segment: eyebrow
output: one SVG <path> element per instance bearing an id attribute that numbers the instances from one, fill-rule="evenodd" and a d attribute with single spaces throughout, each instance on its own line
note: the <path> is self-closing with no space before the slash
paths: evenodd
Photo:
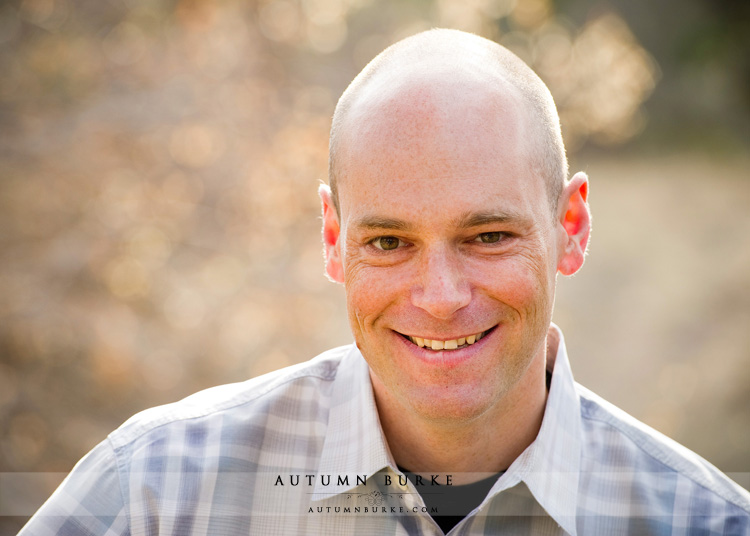
<path id="1" fill-rule="evenodd" d="M 413 225 L 403 220 L 395 218 L 387 218 L 375 216 L 369 216 L 367 215 L 354 222 L 354 227 L 374 230 L 379 229 L 409 231 L 413 229 Z"/>
<path id="2" fill-rule="evenodd" d="M 487 212 L 467 212 L 462 214 L 454 220 L 454 226 L 458 228 L 469 228 L 492 224 L 498 224 L 519 223 L 524 224 L 528 222 L 528 218 L 514 212 L 498 211 L 489 211 Z M 410 231 L 414 230 L 414 225 L 402 219 L 366 215 L 354 222 L 354 227 L 371 230 L 387 230 Z"/>
<path id="3" fill-rule="evenodd" d="M 512 223 L 516 224 L 520 223 L 523 224 L 528 222 L 528 218 L 516 212 L 502 211 L 489 211 L 487 212 L 467 212 L 458 217 L 455 221 L 456 227 L 463 228 L 469 228 L 492 224 L 505 224 Z"/>

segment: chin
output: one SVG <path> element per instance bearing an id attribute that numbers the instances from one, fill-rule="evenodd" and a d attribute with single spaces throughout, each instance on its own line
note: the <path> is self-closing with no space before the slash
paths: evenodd
<path id="1" fill-rule="evenodd" d="M 480 417 L 492 408 L 495 402 L 500 398 L 502 389 L 499 389 L 491 395 L 487 394 L 478 395 L 473 389 L 468 392 L 457 392 L 445 397 L 444 388 L 434 388 L 435 390 L 439 389 L 444 392 L 439 394 L 425 395 L 420 396 L 415 400 L 409 400 L 409 405 L 415 414 L 419 415 L 422 419 L 441 424 L 454 424 L 470 422 Z"/>

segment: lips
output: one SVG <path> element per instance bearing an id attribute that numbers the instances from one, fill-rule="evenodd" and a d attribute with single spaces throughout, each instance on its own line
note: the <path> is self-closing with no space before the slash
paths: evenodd
<path id="1" fill-rule="evenodd" d="M 404 335 L 403 336 L 417 346 L 435 351 L 454 350 L 466 347 L 472 345 L 486 335 L 490 330 L 460 337 L 455 339 L 443 340 L 432 339 L 423 337 Z"/>

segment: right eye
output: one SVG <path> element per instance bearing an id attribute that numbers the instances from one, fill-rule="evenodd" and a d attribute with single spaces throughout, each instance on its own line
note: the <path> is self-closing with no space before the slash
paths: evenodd
<path id="1" fill-rule="evenodd" d="M 486 232 L 478 235 L 475 240 L 482 243 L 489 244 L 496 243 L 500 241 L 505 233 L 497 232 Z"/>
<path id="2" fill-rule="evenodd" d="M 388 251 L 394 250 L 398 248 L 402 243 L 400 239 L 396 237 L 392 236 L 383 236 L 375 239 L 371 242 L 375 247 L 381 250 Z"/>

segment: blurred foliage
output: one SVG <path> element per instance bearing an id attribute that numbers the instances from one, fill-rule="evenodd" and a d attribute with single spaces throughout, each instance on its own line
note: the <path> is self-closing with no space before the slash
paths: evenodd
<path id="1" fill-rule="evenodd" d="M 650 149 L 679 149 L 687 146 L 734 153 L 746 150 L 750 141 L 750 3 L 745 0 L 664 0 L 657 2 L 645 0 L 616 1 L 617 11 L 628 23 L 633 33 L 658 63 L 661 74 L 660 81 L 644 109 L 649 117 L 649 127 L 637 145 Z M 580 0 L 557 0 L 558 6 L 575 22 L 591 17 L 591 4 Z"/>
<path id="2" fill-rule="evenodd" d="M 548 83 L 558 103 L 569 151 L 588 146 L 613 147 L 636 138 L 648 124 L 645 103 L 664 74 L 710 65 L 740 103 L 747 95 L 748 56 L 733 47 L 746 42 L 746 3 L 670 2 L 677 17 L 693 11 L 718 13 L 675 30 L 681 37 L 699 32 L 695 52 L 678 43 L 660 44 L 666 26 L 651 27 L 637 16 L 645 1 L 627 3 L 533 0 L 251 0 L 247 1 L 21 0 L 0 6 L 0 430 L 0 471 L 67 471 L 76 460 L 131 413 L 217 383 L 240 380 L 308 358 L 328 347 L 349 342 L 341 290 L 322 277 L 316 180 L 325 180 L 329 121 L 337 96 L 366 62 L 394 40 L 437 25 L 473 31 L 506 45 L 533 66 Z M 672 93 L 650 112 L 661 125 L 682 114 L 678 106 L 684 87 L 670 78 Z M 724 95 L 706 107 L 724 118 Z M 655 61 L 642 42 L 660 52 L 675 49 Z M 693 96 L 711 94 L 709 85 L 695 89 Z M 739 106 L 726 124 L 743 117 Z"/>

